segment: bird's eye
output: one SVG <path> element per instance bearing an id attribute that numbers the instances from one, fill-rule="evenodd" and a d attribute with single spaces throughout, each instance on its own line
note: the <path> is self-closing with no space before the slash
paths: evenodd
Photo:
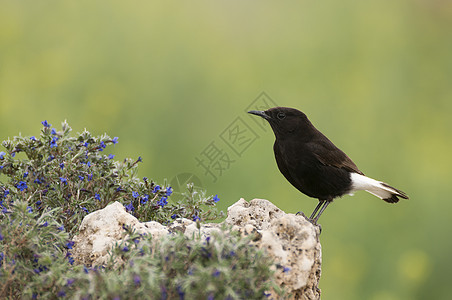
<path id="1" fill-rule="evenodd" d="M 277 118 L 281 120 L 285 118 L 286 117 L 285 113 L 282 112 L 278 112 L 277 114 Z"/>

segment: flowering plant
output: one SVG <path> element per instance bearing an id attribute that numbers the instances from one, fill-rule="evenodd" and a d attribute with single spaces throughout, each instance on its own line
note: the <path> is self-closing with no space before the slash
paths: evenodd
<path id="1" fill-rule="evenodd" d="M 124 205 L 128 211 L 142 221 L 154 220 L 163 223 L 169 222 L 178 217 L 183 217 L 205 221 L 223 216 L 214 209 L 215 204 L 219 199 L 217 195 L 208 197 L 201 191 L 196 191 L 191 184 L 181 201 L 168 201 L 174 190 L 169 186 L 162 186 L 145 177 L 141 180 L 137 176 L 137 166 L 142 160 L 141 156 L 136 159 L 127 158 L 122 161 L 116 161 L 112 153 L 107 154 L 107 147 L 118 143 L 118 137 L 112 138 L 105 134 L 98 137 L 93 136 L 86 129 L 75 137 L 71 136 L 71 127 L 63 121 L 61 130 L 57 130 L 44 120 L 40 136 L 23 137 L 17 136 L 2 143 L 6 150 L 0 153 L 0 174 L 4 174 L 9 180 L 4 183 L 0 182 L 0 208 L 7 212 L 9 203 L 17 197 L 27 200 L 32 209 L 41 212 L 48 208 L 61 208 L 61 212 L 55 215 L 57 221 L 61 222 L 69 234 L 75 231 L 83 218 L 88 213 L 102 208 L 114 201 L 118 201 Z M 212 208 L 206 211 L 207 206 Z"/>
<path id="2" fill-rule="evenodd" d="M 243 238 L 226 230 L 219 233 L 213 240 L 196 237 L 189 239 L 178 233 L 165 237 L 159 241 L 152 241 L 152 237 L 138 235 L 126 228 L 127 240 L 112 249 L 111 262 L 116 261 L 115 257 L 121 258 L 122 265 L 89 266 L 77 265 L 71 253 L 74 243 L 71 238 L 77 231 L 84 216 L 90 212 L 100 209 L 114 201 L 122 203 L 128 212 L 134 215 L 141 221 L 157 221 L 164 224 L 182 217 L 202 222 L 217 219 L 222 216 L 222 212 L 216 212 L 215 205 L 221 199 L 217 196 L 206 196 L 205 192 L 196 190 L 192 184 L 188 185 L 182 199 L 178 201 L 172 199 L 173 190 L 171 186 L 161 185 L 147 178 L 139 179 L 137 175 L 137 165 L 142 161 L 141 157 L 116 161 L 107 148 L 118 143 L 118 137 L 112 138 L 105 134 L 97 137 L 85 130 L 74 137 L 68 124 L 64 121 L 60 131 L 44 120 L 40 136 L 27 137 L 19 136 L 3 141 L 4 151 L 0 151 L 0 278 L 0 298 L 53 299 L 57 298 L 108 299 L 130 298 L 145 299 L 193 299 L 198 298 L 217 299 L 260 299 L 266 296 L 269 289 L 277 290 L 270 271 L 271 260 L 249 243 L 252 237 Z M 158 245 L 160 251 L 155 251 L 152 245 Z"/>

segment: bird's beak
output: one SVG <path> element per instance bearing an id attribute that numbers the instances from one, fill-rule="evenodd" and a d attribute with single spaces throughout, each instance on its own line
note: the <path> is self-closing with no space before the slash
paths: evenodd
<path id="1" fill-rule="evenodd" d="M 270 119 L 270 116 L 265 113 L 265 111 L 261 111 L 251 110 L 252 111 L 248 111 L 248 113 L 256 115 L 261 117 L 267 120 Z"/>

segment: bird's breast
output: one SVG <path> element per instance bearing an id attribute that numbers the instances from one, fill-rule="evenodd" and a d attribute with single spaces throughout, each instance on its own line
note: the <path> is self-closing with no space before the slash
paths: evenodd
<path id="1" fill-rule="evenodd" d="M 322 199 L 328 199 L 343 195 L 349 191 L 351 183 L 349 174 L 346 170 L 322 164 L 310 150 L 303 148 L 303 144 L 283 143 L 276 141 L 274 145 L 274 151 L 275 157 L 279 170 L 290 183 L 301 192 L 311 197 Z"/>

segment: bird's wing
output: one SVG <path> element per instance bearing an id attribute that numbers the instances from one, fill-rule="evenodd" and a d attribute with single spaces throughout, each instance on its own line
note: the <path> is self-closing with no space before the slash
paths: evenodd
<path id="1" fill-rule="evenodd" d="M 339 168 L 344 169 L 350 172 L 355 172 L 359 174 L 364 175 L 358 168 L 352 160 L 341 150 L 334 145 L 330 140 L 323 136 L 324 138 L 317 140 L 311 142 L 307 144 L 308 149 L 312 152 L 319 162 L 323 164 Z"/>

